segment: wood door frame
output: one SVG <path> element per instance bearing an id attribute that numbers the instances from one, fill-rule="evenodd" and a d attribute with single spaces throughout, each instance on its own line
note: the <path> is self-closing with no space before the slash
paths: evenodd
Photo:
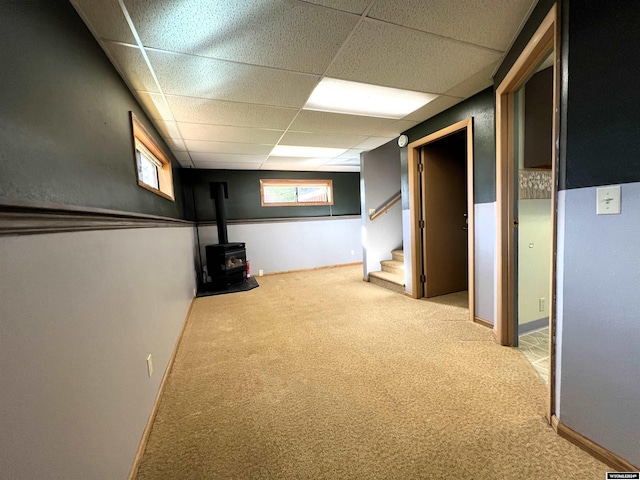
<path id="1" fill-rule="evenodd" d="M 556 2 L 551 8 L 531 39 L 496 90 L 496 188 L 497 210 L 497 247 L 496 251 L 497 273 L 497 296 L 496 329 L 497 341 L 502 345 L 510 346 L 515 333 L 513 320 L 516 309 L 515 294 L 516 281 L 515 274 L 515 235 L 516 221 L 514 207 L 515 198 L 514 181 L 515 170 L 514 159 L 514 93 L 524 85 L 536 68 L 552 50 L 554 51 L 553 104 L 554 112 L 552 125 L 553 149 L 552 155 L 551 234 L 552 261 L 550 267 L 550 315 L 549 326 L 550 343 L 548 419 L 555 413 L 555 362 L 556 288 L 557 184 L 560 109 L 559 105 L 560 79 L 560 31 L 559 10 Z"/>
<path id="2" fill-rule="evenodd" d="M 467 157 L 466 161 L 467 175 L 468 243 L 468 276 L 469 310 L 470 319 L 475 322 L 475 294 L 474 287 L 475 283 L 474 244 L 475 237 L 474 220 L 473 155 L 473 118 L 467 118 L 408 144 L 408 168 L 409 202 L 411 233 L 411 247 L 410 247 L 412 262 L 411 268 L 412 284 L 411 297 L 420 299 L 424 295 L 422 283 L 420 282 L 421 266 L 423 262 L 420 228 L 418 227 L 420 206 L 420 185 L 418 167 L 420 160 L 420 149 L 424 146 L 457 132 L 466 131 L 467 137 Z"/>

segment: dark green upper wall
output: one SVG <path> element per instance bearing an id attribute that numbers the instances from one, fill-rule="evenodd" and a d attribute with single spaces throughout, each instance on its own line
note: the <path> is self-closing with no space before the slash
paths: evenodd
<path id="1" fill-rule="evenodd" d="M 568 5 L 568 32 L 568 65 L 566 143 L 566 164 L 562 166 L 560 179 L 561 187 L 566 189 L 640 181 L 640 99 L 638 92 L 640 65 L 638 54 L 640 47 L 640 3 L 634 0 L 612 2 L 580 1 L 572 0 Z"/>
<path id="2" fill-rule="evenodd" d="M 2 37 L 0 44 L 0 105 L 0 199 L 102 208 L 179 218 L 183 217 L 183 201 L 179 178 L 179 166 L 120 77 L 69 2 L 65 0 L 15 1 L 3 2 L 0 17 Z M 135 113 L 173 160 L 176 202 L 169 201 L 137 186 L 129 111 Z"/>
<path id="3" fill-rule="evenodd" d="M 405 132 L 411 142 L 417 140 L 467 118 L 473 118 L 474 193 L 474 203 L 487 203 L 494 202 L 496 197 L 495 188 L 495 97 L 492 87 L 483 91 Z"/>
<path id="4" fill-rule="evenodd" d="M 640 181 L 640 104 L 637 93 L 637 80 L 640 76 L 640 62 L 636 59 L 640 41 L 640 5 L 637 1 L 599 2 L 583 0 L 561 0 L 561 36 L 562 52 L 560 104 L 561 115 L 560 144 L 559 189 L 569 189 Z M 540 0 L 494 78 L 496 87 L 501 82 L 555 2 L 550 0 Z"/>
<path id="5" fill-rule="evenodd" d="M 227 182 L 229 197 L 226 201 L 227 219 L 235 220 L 301 217 L 313 217 L 335 215 L 360 215 L 360 173 L 264 171 L 183 169 L 183 185 L 187 196 L 186 209 L 188 220 L 210 221 L 215 219 L 215 211 L 210 195 L 210 182 Z M 260 179 L 331 179 L 333 183 L 334 205 L 328 206 L 262 207 L 260 197 Z M 195 213 L 193 205 L 192 194 L 195 199 Z"/>

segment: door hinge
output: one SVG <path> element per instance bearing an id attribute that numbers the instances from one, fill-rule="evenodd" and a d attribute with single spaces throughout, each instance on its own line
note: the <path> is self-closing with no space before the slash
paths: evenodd
<path id="1" fill-rule="evenodd" d="M 423 163 L 419 163 L 417 166 L 418 168 L 418 172 L 423 172 L 424 170 L 424 165 Z"/>
<path id="2" fill-rule="evenodd" d="M 420 277 L 420 281 L 421 283 L 425 283 L 426 282 L 426 278 L 424 274 L 421 274 Z"/>
<path id="3" fill-rule="evenodd" d="M 424 229 L 425 227 L 425 221 L 423 220 L 419 220 L 418 224 L 419 228 Z"/>

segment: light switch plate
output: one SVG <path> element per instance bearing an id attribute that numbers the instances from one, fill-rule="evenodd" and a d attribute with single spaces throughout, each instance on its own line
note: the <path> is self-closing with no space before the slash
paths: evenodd
<path id="1" fill-rule="evenodd" d="M 614 186 L 610 186 L 597 188 L 597 215 L 616 214 L 620 214 L 621 210 L 621 188 L 619 184 Z"/>

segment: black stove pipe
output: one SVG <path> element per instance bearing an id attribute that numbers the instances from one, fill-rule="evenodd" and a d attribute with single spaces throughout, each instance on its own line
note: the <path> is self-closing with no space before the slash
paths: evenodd
<path id="1" fill-rule="evenodd" d="M 228 244 L 227 223 L 225 203 L 225 198 L 228 198 L 228 190 L 226 182 L 210 182 L 210 196 L 214 200 L 216 216 L 216 225 L 217 227 L 219 244 Z"/>

